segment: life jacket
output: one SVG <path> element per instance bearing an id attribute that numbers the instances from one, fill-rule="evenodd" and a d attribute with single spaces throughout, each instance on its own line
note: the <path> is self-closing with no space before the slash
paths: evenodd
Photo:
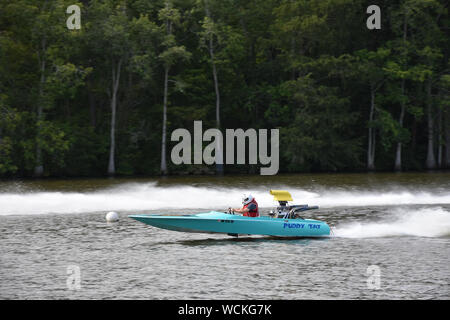
<path id="1" fill-rule="evenodd" d="M 243 209 L 247 208 L 252 203 L 256 205 L 256 208 L 254 210 L 250 210 L 250 211 L 244 213 L 243 216 L 255 217 L 259 217 L 258 205 L 254 198 L 252 201 L 247 204 L 243 206 Z"/>

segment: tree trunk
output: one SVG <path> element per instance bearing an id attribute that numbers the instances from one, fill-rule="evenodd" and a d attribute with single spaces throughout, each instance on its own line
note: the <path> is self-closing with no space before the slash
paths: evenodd
<path id="1" fill-rule="evenodd" d="M 402 142 L 398 142 L 397 144 L 395 161 L 395 165 L 394 167 L 395 171 L 401 171 L 402 169 Z M 405 103 L 406 102 L 402 101 L 401 106 L 401 111 L 399 119 L 399 124 L 400 128 L 403 128 L 403 123 L 405 112 Z M 401 89 L 402 93 L 403 98 L 405 94 L 405 79 L 402 79 Z"/>
<path id="2" fill-rule="evenodd" d="M 3 151 L 2 153 L 2 148 L 3 140 L 2 136 L 3 130 L 2 132 L 2 128 L 0 125 L 0 157 L 3 157 L 4 155 Z M 0 116 L 3 117 L 3 115 L 1 113 L 1 109 L 0 111 Z M 1 121 L 0 124 L 1 126 Z"/>
<path id="3" fill-rule="evenodd" d="M 450 170 L 450 111 L 447 106 L 447 108 L 444 114 L 445 119 L 444 123 L 445 143 L 445 151 L 446 149 L 445 156 L 445 167 Z"/>
<path id="4" fill-rule="evenodd" d="M 212 38 L 210 40 L 210 53 L 212 65 L 213 76 L 215 89 L 216 99 L 216 124 L 217 128 L 220 128 L 220 93 L 219 88 L 218 77 L 215 63 L 214 58 L 214 53 L 213 49 Z"/>
<path id="5" fill-rule="evenodd" d="M 34 169 L 34 176 L 36 177 L 40 177 L 43 175 L 44 167 L 43 169 L 42 154 L 42 149 L 39 141 L 40 137 L 39 138 L 39 133 L 41 130 L 41 124 L 39 123 L 42 119 L 42 115 L 43 113 L 41 104 L 40 106 L 39 104 L 37 113 L 38 129 L 38 133 L 37 135 L 38 139 L 36 145 L 36 165 Z"/>
<path id="6" fill-rule="evenodd" d="M 219 131 L 221 127 L 220 114 L 220 92 L 218 79 L 218 75 L 216 67 L 215 59 L 213 37 L 212 32 L 209 37 L 209 52 L 211 61 L 214 84 L 216 99 L 216 126 Z M 219 139 L 217 146 L 217 153 L 215 157 L 216 159 L 216 173 L 221 175 L 223 172 L 223 148 L 222 143 Z M 211 15 L 208 6 L 207 1 L 205 1 L 205 12 L 207 17 L 211 19 Z"/>
<path id="7" fill-rule="evenodd" d="M 372 121 L 374 120 L 375 104 L 375 89 L 374 85 L 371 85 L 371 101 L 369 117 L 368 147 L 367 150 L 367 168 L 370 172 L 375 170 L 375 165 L 374 161 L 375 157 L 375 130 L 372 126 Z"/>
<path id="8" fill-rule="evenodd" d="M 439 108 L 438 113 L 438 153 L 437 164 L 438 168 L 442 168 L 443 166 L 443 141 L 442 136 L 443 136 L 442 117 L 442 110 L 443 109 Z"/>
<path id="9" fill-rule="evenodd" d="M 116 122 L 117 100 L 117 95 L 119 86 L 121 69 L 122 61 L 122 57 L 117 64 L 117 70 L 114 68 L 116 67 L 113 63 L 112 68 L 112 85 L 111 108 L 112 113 L 111 116 L 111 126 L 110 137 L 111 141 L 110 146 L 109 160 L 108 169 L 108 175 L 112 176 L 115 175 L 115 132 Z"/>
<path id="10" fill-rule="evenodd" d="M 89 109 L 90 113 L 90 122 L 92 127 L 95 128 L 96 126 L 96 109 L 94 93 L 93 93 L 91 88 L 88 88 Z"/>
<path id="11" fill-rule="evenodd" d="M 394 170 L 397 171 L 401 171 L 402 169 L 402 143 L 401 141 L 397 142 Z M 407 13 L 405 10 L 404 14 L 403 35 L 403 45 L 405 49 L 406 47 L 407 31 Z M 401 110 L 399 120 L 399 125 L 401 129 L 403 126 L 403 122 L 405 111 L 405 103 L 406 102 L 402 101 L 401 106 Z M 401 85 L 402 97 L 403 98 L 404 98 L 405 92 L 405 79 L 402 79 Z"/>
<path id="12" fill-rule="evenodd" d="M 292 36 L 291 41 L 291 59 L 295 59 L 296 55 L 295 53 L 296 51 L 296 37 L 294 36 Z M 291 73 L 291 80 L 294 81 L 296 80 L 296 71 L 294 67 L 290 67 L 292 68 Z"/>
<path id="13" fill-rule="evenodd" d="M 167 66 L 165 67 L 164 86 L 163 111 L 163 116 L 162 135 L 161 156 L 161 169 L 160 167 L 161 174 L 166 175 L 168 172 L 167 168 L 166 151 L 166 133 L 167 127 L 166 129 L 167 117 L 167 111 L 168 89 L 168 85 L 169 67 Z"/>
<path id="14" fill-rule="evenodd" d="M 46 59 L 45 55 L 46 49 L 46 41 L 44 38 L 41 42 L 42 50 L 42 55 L 39 59 L 40 65 L 40 70 L 41 74 L 39 86 L 39 96 L 37 110 L 37 128 L 36 155 L 34 173 L 34 177 L 42 177 L 44 170 L 42 156 L 42 149 L 40 141 L 41 137 L 40 138 L 40 133 L 42 129 L 41 121 L 43 120 L 43 103 L 44 87 L 46 79 L 45 75 L 46 63 Z"/>
<path id="15" fill-rule="evenodd" d="M 436 162 L 434 152 L 434 127 L 432 107 L 431 87 L 432 83 L 433 82 L 429 78 L 426 89 L 427 91 L 427 113 L 428 135 L 428 144 L 426 164 L 426 168 L 431 170 L 436 168 Z"/>

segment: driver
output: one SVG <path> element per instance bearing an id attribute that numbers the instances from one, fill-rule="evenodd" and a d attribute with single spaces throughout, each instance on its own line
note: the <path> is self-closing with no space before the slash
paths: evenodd
<path id="1" fill-rule="evenodd" d="M 244 217 L 245 216 L 252 217 L 259 217 L 258 205 L 256 201 L 252 195 L 244 196 L 244 197 L 242 201 L 243 207 L 239 209 L 239 208 L 232 209 L 231 208 L 232 212 L 242 213 Z"/>

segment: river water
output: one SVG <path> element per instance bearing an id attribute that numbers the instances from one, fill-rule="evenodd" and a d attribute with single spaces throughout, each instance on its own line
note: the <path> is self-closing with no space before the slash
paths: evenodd
<path id="1" fill-rule="evenodd" d="M 450 299 L 450 172 L 434 173 L 280 175 L 276 176 L 176 177 L 153 179 L 96 179 L 12 181 L 0 182 L 0 299 Z M 224 235 L 182 233 L 157 229 L 126 217 L 130 213 L 161 213 L 188 214 L 239 206 L 243 194 L 252 193 L 265 214 L 276 204 L 269 192 L 270 188 L 289 190 L 297 204 L 319 205 L 319 210 L 306 212 L 303 217 L 323 220 L 334 227 L 334 235 L 325 239 L 277 239 L 259 236 L 235 238 Z M 109 210 L 119 212 L 120 222 L 107 223 L 104 216 Z"/>

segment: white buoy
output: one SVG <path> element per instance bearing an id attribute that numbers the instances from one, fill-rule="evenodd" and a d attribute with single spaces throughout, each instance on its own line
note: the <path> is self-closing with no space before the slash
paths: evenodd
<path id="1" fill-rule="evenodd" d="M 115 212 L 108 212 L 106 215 L 106 221 L 109 222 L 117 222 L 119 219 L 119 215 Z"/>

